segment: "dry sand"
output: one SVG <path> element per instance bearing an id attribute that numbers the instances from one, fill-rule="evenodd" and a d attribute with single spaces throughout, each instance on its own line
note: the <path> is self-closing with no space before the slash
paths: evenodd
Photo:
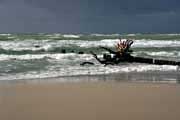
<path id="1" fill-rule="evenodd" d="M 174 84 L 159 84 L 137 83 L 100 83 L 64 83 L 32 84 L 24 84 L 2 85 L 0 87 L 0 120 L 180 120 L 180 85 Z"/>

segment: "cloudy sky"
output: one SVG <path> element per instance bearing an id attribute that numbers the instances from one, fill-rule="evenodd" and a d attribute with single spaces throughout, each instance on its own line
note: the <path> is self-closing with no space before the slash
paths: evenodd
<path id="1" fill-rule="evenodd" d="M 0 32 L 3 33 L 11 32 L 15 33 L 24 32 L 49 32 L 72 33 L 180 33 L 180 0 L 0 0 Z"/>

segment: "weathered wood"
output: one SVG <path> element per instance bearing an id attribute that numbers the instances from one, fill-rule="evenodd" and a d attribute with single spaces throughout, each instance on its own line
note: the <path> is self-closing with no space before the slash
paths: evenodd
<path id="1" fill-rule="evenodd" d="M 144 63 L 150 64 L 161 65 L 179 65 L 180 67 L 180 62 L 167 60 L 162 60 L 158 59 L 148 58 L 137 57 L 133 57 L 133 62 Z"/>
<path id="2" fill-rule="evenodd" d="M 114 54 L 115 57 L 110 59 L 108 58 L 109 59 L 104 58 L 102 59 L 98 58 L 96 54 L 92 52 L 91 53 L 97 61 L 98 61 L 102 64 L 105 64 L 106 65 L 110 63 L 114 65 L 122 62 L 129 62 L 133 63 L 131 62 L 142 63 L 152 64 L 159 65 L 176 65 L 180 66 L 180 62 L 167 60 L 163 60 L 150 58 L 137 57 L 131 56 L 131 50 L 129 48 L 131 47 L 129 46 L 125 52 L 121 53 L 121 56 L 118 51 L 114 51 L 108 48 L 104 47 L 99 47 L 107 51 L 111 54 Z"/>

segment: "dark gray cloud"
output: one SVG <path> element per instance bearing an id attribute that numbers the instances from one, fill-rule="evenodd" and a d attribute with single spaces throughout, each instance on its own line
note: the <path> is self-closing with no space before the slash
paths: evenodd
<path id="1" fill-rule="evenodd" d="M 69 19 L 67 19 L 67 17 L 68 15 L 59 14 L 56 12 L 50 11 L 45 7 L 39 7 L 35 5 L 30 4 L 26 1 L 22 0 L 16 0 L 12 1 L 8 0 L 6 1 L 2 1 L 0 5 L 0 32 L 70 32 L 79 31 L 78 26 L 75 21 L 72 20 L 73 18 L 71 15 Z"/>
<path id="2" fill-rule="evenodd" d="M 147 13 L 162 12 L 175 11 L 179 11 L 180 7 L 179 9 L 180 1 L 178 0 L 49 0 L 43 1 L 45 0 L 24 0 L 26 1 L 29 3 L 30 3 L 39 7 L 45 8 L 55 12 L 60 12 L 60 13 L 65 11 L 66 12 L 81 12 L 81 10 L 88 13 L 99 14 L 123 14 L 138 14 Z"/>
<path id="3" fill-rule="evenodd" d="M 180 1 L 178 0 L 0 0 L 0 32 L 51 32 L 74 33 L 120 33 L 153 32 L 163 33 L 172 32 L 180 32 Z"/>

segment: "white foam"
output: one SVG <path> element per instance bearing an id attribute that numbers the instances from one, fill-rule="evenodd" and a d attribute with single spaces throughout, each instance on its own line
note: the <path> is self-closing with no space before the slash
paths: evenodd
<path id="1" fill-rule="evenodd" d="M 176 40 L 163 40 L 165 41 L 161 40 L 134 40 L 134 44 L 131 46 L 135 48 L 151 47 L 180 47 L 180 41 Z M 75 44 L 81 47 L 87 47 L 85 48 L 94 47 L 102 46 L 113 47 L 117 44 L 118 41 L 119 43 L 119 39 L 102 39 L 104 40 L 96 41 L 86 41 L 80 40 L 75 42 Z M 125 40 L 124 38 L 123 40 Z"/>
<path id="2" fill-rule="evenodd" d="M 43 49 L 47 51 L 47 50 L 52 49 L 52 48 L 57 46 L 58 45 L 56 41 L 55 42 L 53 41 L 47 40 L 49 39 L 45 40 L 39 40 L 30 39 L 26 40 L 22 40 L 6 41 L 0 41 L 0 48 L 1 48 L 5 50 L 10 50 L 19 51 L 26 50 L 30 50 L 34 51 Z M 37 45 L 40 47 L 35 47 Z"/>
<path id="3" fill-rule="evenodd" d="M 11 36 L 6 37 L 9 39 L 15 39 L 17 37 Z"/>
<path id="4" fill-rule="evenodd" d="M 175 36 L 176 36 L 180 35 L 179 33 L 175 33 L 177 34 L 160 34 L 162 35 Z"/>
<path id="5" fill-rule="evenodd" d="M 122 71 L 127 72 L 139 72 L 154 71 L 176 71 L 177 70 L 177 66 L 163 65 L 148 65 L 146 64 L 142 65 L 144 64 L 140 64 L 138 65 L 134 65 L 136 66 L 130 65 L 130 67 L 124 67 L 122 70 Z"/>
<path id="6" fill-rule="evenodd" d="M 127 34 L 127 36 L 136 36 L 136 34 Z"/>
<path id="7" fill-rule="evenodd" d="M 166 56 L 166 57 L 170 56 L 174 56 L 174 53 L 176 52 L 168 52 L 162 51 L 160 52 L 146 52 L 146 54 L 153 56 Z"/>
<path id="8" fill-rule="evenodd" d="M 92 47 L 106 46 L 109 47 L 114 47 L 114 45 L 120 40 L 116 39 L 103 39 L 105 40 L 95 41 L 77 41 L 75 44 L 81 47 L 89 48 Z"/>
<path id="9" fill-rule="evenodd" d="M 151 56 L 156 56 L 159 57 L 157 56 L 162 57 L 176 57 L 174 58 L 180 57 L 180 52 L 178 51 L 159 51 L 155 52 L 149 51 L 137 51 L 139 52 L 134 52 L 133 55 L 137 56 L 138 55 L 142 55 L 140 54 Z"/>
<path id="10" fill-rule="evenodd" d="M 51 39 L 56 38 L 60 38 L 62 35 L 58 33 L 53 33 L 55 34 L 48 34 L 45 36 Z"/>
<path id="11" fill-rule="evenodd" d="M 7 33 L 9 34 L 2 34 L 1 32 L 0 36 L 10 36 L 12 34 Z"/>
<path id="12" fill-rule="evenodd" d="M 91 34 L 91 36 L 104 37 L 102 36 L 107 37 L 120 36 L 120 34 Z"/>
<path id="13" fill-rule="evenodd" d="M 156 71 L 177 71 L 177 66 L 163 65 L 155 65 L 139 64 L 131 64 L 127 65 L 113 66 L 102 67 L 100 67 L 99 66 L 98 71 L 96 71 L 97 74 L 100 70 L 101 72 L 102 73 L 121 73 L 136 72 L 141 72 Z"/>
<path id="14" fill-rule="evenodd" d="M 52 49 L 55 47 L 68 47 L 73 45 L 76 46 L 87 48 L 103 46 L 109 47 L 113 47 L 116 45 L 119 40 L 120 39 L 106 39 L 94 41 L 80 40 L 62 40 L 54 41 L 49 39 L 45 40 L 36 40 L 31 39 L 27 40 L 23 40 L 5 41 L 0 41 L 0 48 L 2 48 L 6 50 L 14 50 L 18 51 L 25 50 L 38 50 L 43 49 L 47 51 L 47 50 Z M 180 47 L 180 41 L 176 40 L 164 40 L 166 41 L 160 40 L 134 40 L 134 44 L 131 46 L 134 48 L 159 47 Z M 39 45 L 41 47 L 35 47 L 35 45 Z"/>
<path id="15" fill-rule="evenodd" d="M 180 41 L 176 40 L 135 40 L 133 46 L 134 47 L 179 47 L 180 45 Z"/>
<path id="16" fill-rule="evenodd" d="M 46 57 L 49 58 L 56 58 L 54 59 L 59 58 L 65 55 L 59 54 L 52 55 L 50 54 L 34 54 L 36 55 L 32 54 L 20 55 L 13 55 L 1 54 L 0 57 L 1 62 L 3 60 L 27 60 L 38 59 L 42 59 Z"/>
<path id="17" fill-rule="evenodd" d="M 160 71 L 171 71 L 169 72 L 177 71 L 177 66 L 161 65 L 156 65 L 138 64 L 134 64 L 136 63 L 130 64 L 124 64 L 117 66 L 113 66 L 109 65 L 105 67 L 103 66 L 105 65 L 97 64 L 94 66 L 81 66 L 77 63 L 75 61 L 73 65 L 69 65 L 65 64 L 63 67 L 62 64 L 57 64 L 53 66 L 47 66 L 47 70 L 45 71 L 30 71 L 27 73 L 19 73 L 15 75 L 17 76 L 11 75 L 9 75 L 3 78 L 3 76 L 0 77 L 0 80 L 7 79 L 27 79 L 42 78 L 55 77 L 64 76 L 68 76 L 85 75 L 99 75 L 103 74 L 120 73 L 124 73 L 137 72 Z M 58 59 L 61 57 L 62 58 L 64 58 L 60 60 L 62 60 L 66 57 L 61 56 L 59 56 Z"/>
<path id="18" fill-rule="evenodd" d="M 14 55 L 0 54 L 0 61 L 9 60 L 29 60 L 38 59 L 42 59 L 47 58 L 56 60 L 67 61 L 67 62 L 72 61 L 88 60 L 91 60 L 93 58 L 92 55 L 88 54 L 84 54 L 82 55 L 74 53 L 68 53 L 66 54 L 58 53 L 56 54 L 32 54 L 18 55 Z"/>
<path id="19" fill-rule="evenodd" d="M 66 34 L 64 35 L 63 36 L 63 37 L 68 38 L 79 38 L 81 36 L 78 35 Z"/>

